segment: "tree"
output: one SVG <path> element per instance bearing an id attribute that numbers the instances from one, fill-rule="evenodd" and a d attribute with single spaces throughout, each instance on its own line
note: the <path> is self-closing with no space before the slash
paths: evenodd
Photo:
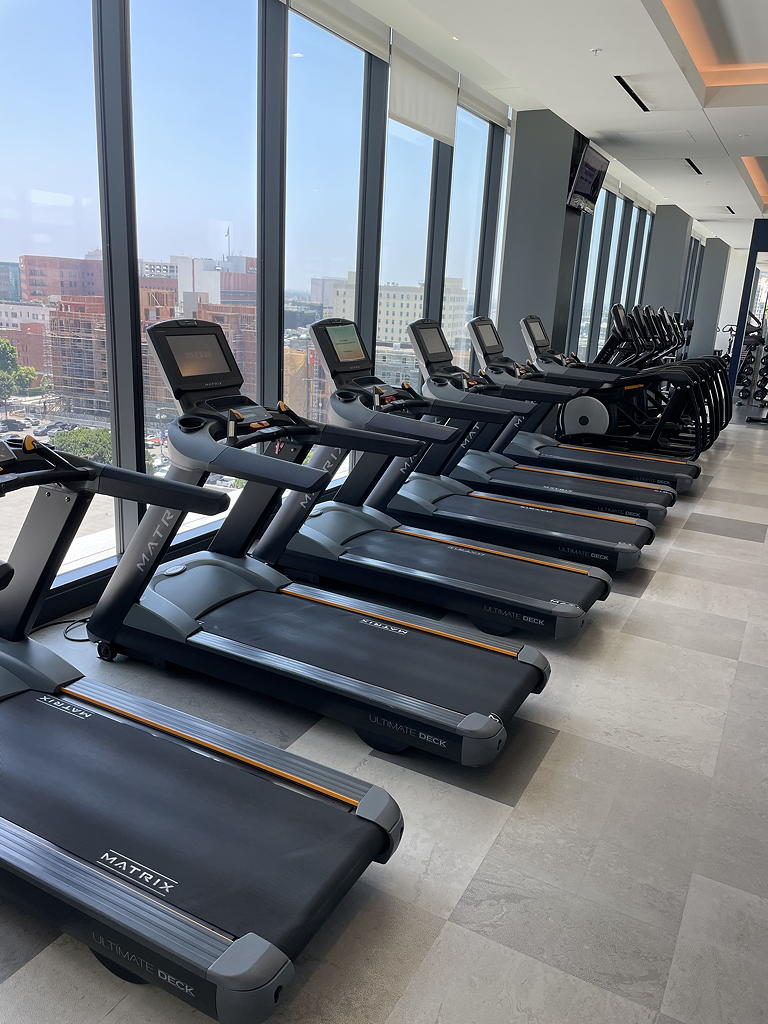
<path id="1" fill-rule="evenodd" d="M 110 430 L 106 428 L 97 428 L 79 427 L 72 430 L 61 431 L 55 435 L 54 443 L 56 448 L 66 453 L 108 464 L 112 462 L 113 456 Z"/>
<path id="2" fill-rule="evenodd" d="M 19 366 L 14 373 L 16 387 L 22 392 L 26 394 L 33 385 L 37 377 L 37 372 L 34 367 L 26 366 Z"/>
<path id="3" fill-rule="evenodd" d="M 16 389 L 13 375 L 6 371 L 0 369 L 0 399 L 3 403 L 6 417 L 8 412 L 7 407 L 8 399 L 13 395 Z M 0 362 L 2 358 L 2 350 L 0 347 Z M 4 339 L 0 339 L 1 346 Z"/>
<path id="4" fill-rule="evenodd" d="M 18 363 L 16 350 L 12 342 L 5 338 L 0 337 L 0 372 L 13 373 L 18 369 Z"/>

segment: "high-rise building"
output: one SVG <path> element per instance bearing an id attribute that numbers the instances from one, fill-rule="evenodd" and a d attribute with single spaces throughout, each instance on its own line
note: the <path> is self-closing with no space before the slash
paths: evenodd
<path id="1" fill-rule="evenodd" d="M 59 407 L 62 413 L 76 421 L 86 424 L 108 425 L 111 404 L 107 365 L 106 340 L 106 320 L 103 296 L 78 296 L 59 299 L 50 309 L 48 335 L 50 350 L 50 367 L 54 389 L 59 397 Z"/>
<path id="2" fill-rule="evenodd" d="M 338 315 L 331 312 L 334 305 L 336 289 L 340 287 L 344 287 L 347 283 L 347 279 L 341 278 L 320 277 L 322 278 L 312 278 L 310 284 L 310 301 L 323 307 L 323 316 Z"/>
<path id="3" fill-rule="evenodd" d="M 0 300 L 18 302 L 21 298 L 20 275 L 19 263 L 11 261 L 0 261 Z"/>
<path id="4" fill-rule="evenodd" d="M 103 266 L 100 258 L 87 258 L 81 259 L 35 255 L 22 255 L 19 260 L 21 296 L 22 300 L 29 301 L 47 302 L 51 297 L 90 297 L 103 295 Z"/>
<path id="5" fill-rule="evenodd" d="M 175 278 L 178 276 L 178 267 L 176 263 L 172 262 L 151 261 L 142 259 L 138 259 L 139 275 L 142 277 Z"/>

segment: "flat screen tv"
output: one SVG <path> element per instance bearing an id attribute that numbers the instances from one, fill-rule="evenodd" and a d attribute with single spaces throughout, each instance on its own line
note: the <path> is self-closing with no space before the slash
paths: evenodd
<path id="1" fill-rule="evenodd" d="M 568 197 L 568 206 L 593 214 L 609 164 L 609 160 L 603 156 L 592 146 L 587 146 L 583 154 Z"/>

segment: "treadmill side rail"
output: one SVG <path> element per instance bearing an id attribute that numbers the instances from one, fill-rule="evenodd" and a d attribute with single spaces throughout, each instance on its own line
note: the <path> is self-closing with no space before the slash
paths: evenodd
<path id="1" fill-rule="evenodd" d="M 206 973 L 207 978 L 216 986 L 216 1009 L 218 1020 L 224 1024 L 255 1024 L 266 1019 L 274 1011 L 283 990 L 293 979 L 295 972 L 292 962 L 283 952 L 270 942 L 251 932 L 235 940 L 210 967 Z"/>
<path id="2" fill-rule="evenodd" d="M 355 811 L 356 816 L 372 822 L 380 827 L 389 838 L 389 845 L 376 859 L 376 863 L 386 863 L 398 847 L 403 834 L 404 826 L 402 813 L 399 807 L 390 794 L 380 787 L 371 785 L 368 791 L 359 803 Z"/>
<path id="3" fill-rule="evenodd" d="M 182 738 L 223 755 L 238 759 L 316 791 L 320 791 L 351 807 L 359 805 L 371 788 L 371 784 L 250 737 L 146 699 L 111 687 L 90 679 L 85 679 L 62 691 L 69 698 L 76 698 L 107 712 L 123 716 L 138 723 Z"/>

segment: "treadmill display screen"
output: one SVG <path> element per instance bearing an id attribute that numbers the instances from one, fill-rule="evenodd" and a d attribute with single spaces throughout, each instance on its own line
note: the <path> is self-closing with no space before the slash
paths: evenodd
<path id="1" fill-rule="evenodd" d="M 230 366 L 216 334 L 199 334 L 181 335 L 168 335 L 167 342 L 180 374 L 184 378 L 230 374 Z"/>
<path id="2" fill-rule="evenodd" d="M 363 348 L 362 343 L 356 328 L 354 324 L 349 324 L 327 328 L 327 334 L 333 346 L 336 355 L 340 362 L 355 362 L 366 359 L 366 353 Z"/>
<path id="3" fill-rule="evenodd" d="M 419 336 L 422 342 L 422 346 L 428 355 L 437 357 L 440 356 L 450 355 L 449 351 L 441 330 L 436 327 L 428 327 L 419 331 Z"/>
<path id="4" fill-rule="evenodd" d="M 481 324 L 477 326 L 477 334 L 483 349 L 485 353 L 490 354 L 502 351 L 503 347 L 497 336 L 493 326 L 489 324 Z"/>
<path id="5" fill-rule="evenodd" d="M 537 319 L 532 319 L 527 321 L 528 325 L 528 329 L 532 340 L 537 350 L 546 351 L 549 347 L 549 340 L 541 322 Z"/>

